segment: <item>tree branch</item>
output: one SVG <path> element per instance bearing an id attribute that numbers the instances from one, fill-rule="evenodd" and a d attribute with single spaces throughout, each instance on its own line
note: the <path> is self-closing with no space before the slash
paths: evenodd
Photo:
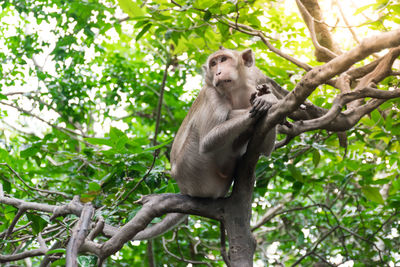
<path id="1" fill-rule="evenodd" d="M 286 203 L 291 201 L 292 199 L 293 201 L 293 196 L 288 194 L 287 194 L 282 198 L 286 200 L 270 208 L 254 226 L 252 226 L 251 231 L 254 231 L 259 228 L 278 214 L 284 207 Z"/>
<path id="2" fill-rule="evenodd" d="M 23 216 L 25 214 L 26 210 L 24 207 L 20 207 L 22 208 L 19 208 L 17 213 L 13 219 L 13 220 L 10 225 L 7 231 L 4 239 L 6 239 L 11 235 L 13 231 L 15 226 L 22 215 Z"/>
<path id="3" fill-rule="evenodd" d="M 21 182 L 28 188 L 34 191 L 35 191 L 48 194 L 54 194 L 59 195 L 67 199 L 70 197 L 66 194 L 61 192 L 46 190 L 33 187 L 27 184 L 17 172 L 7 163 L 0 163 L 0 166 L 6 166 Z"/>
<path id="4" fill-rule="evenodd" d="M 67 128 L 63 128 L 53 124 L 45 120 L 29 111 L 19 107 L 3 101 L 0 101 L 0 104 L 8 106 L 18 110 L 19 111 L 26 114 L 43 122 L 51 127 L 56 129 L 66 134 L 72 138 L 77 140 L 77 136 L 81 136 L 85 138 L 88 137 L 90 137 Z"/>
<path id="5" fill-rule="evenodd" d="M 309 71 L 296 86 L 294 90 L 289 93 L 286 97 L 273 106 L 269 109 L 268 117 L 273 119 L 271 121 L 277 122 L 297 109 L 316 88 L 319 85 L 324 83 L 339 74 L 345 71 L 357 62 L 371 54 L 386 48 L 395 47 L 400 45 L 400 29 L 394 31 L 382 33 L 382 34 L 367 38 L 362 41 L 360 45 L 345 53 L 333 59 L 324 65 L 316 67 Z M 272 128 L 273 124 L 269 126 Z"/>
<path id="6" fill-rule="evenodd" d="M 181 213 L 198 215 L 218 220 L 222 219 L 221 207 L 222 207 L 227 199 L 219 199 L 215 200 L 211 199 L 193 198 L 186 195 L 174 194 L 159 194 L 157 195 L 149 195 L 143 196 L 139 201 L 135 202 L 143 205 L 143 206 L 133 219 L 113 233 L 112 237 L 107 241 L 100 245 L 93 242 L 86 241 L 82 248 L 83 251 L 91 252 L 97 255 L 101 258 L 105 258 L 119 250 L 120 250 L 125 243 L 133 238 L 138 232 L 142 230 L 155 218 L 167 213 Z"/>
<path id="7" fill-rule="evenodd" d="M 80 248 L 83 243 L 86 236 L 87 236 L 89 224 L 90 224 L 92 215 L 93 215 L 94 209 L 91 203 L 86 203 L 83 208 L 80 218 L 77 225 L 73 228 L 72 235 L 68 244 L 66 252 L 66 267 L 78 267 L 77 259 L 78 253 Z"/>
<path id="8" fill-rule="evenodd" d="M 172 257 L 178 260 L 183 262 L 192 264 L 197 265 L 197 264 L 202 265 L 206 265 L 211 267 L 211 264 L 206 262 L 197 261 L 186 259 L 182 256 L 180 257 L 176 255 L 169 251 L 166 245 L 166 240 L 163 236 L 162 239 L 162 241 L 164 250 Z M 175 234 L 174 233 L 173 239 L 175 238 Z"/>
<path id="9" fill-rule="evenodd" d="M 328 231 L 317 240 L 314 245 L 311 249 L 310 251 L 309 251 L 304 255 L 298 259 L 295 263 L 291 265 L 293 267 L 297 265 L 305 258 L 314 253 L 317 248 L 321 242 L 327 238 L 328 236 L 339 228 L 339 226 L 335 226 Z"/>
<path id="10" fill-rule="evenodd" d="M 272 45 L 268 40 L 265 34 L 261 31 L 256 30 L 249 26 L 238 23 L 235 23 L 228 20 L 219 19 L 220 22 L 223 23 L 227 24 L 234 29 L 235 29 L 246 34 L 259 37 L 268 48 L 273 52 L 291 62 L 297 66 L 304 69 L 308 71 L 312 69 L 312 67 L 307 64 L 302 62 L 295 58 L 283 52 Z"/>
<path id="11" fill-rule="evenodd" d="M 325 39 L 328 39 L 327 43 L 330 43 L 330 48 L 321 45 L 318 39 L 313 17 L 310 13 L 308 9 L 303 5 L 302 1 L 296 0 L 297 5 L 304 20 L 309 29 L 309 30 L 313 44 L 316 49 L 316 56 L 318 61 L 326 62 L 337 56 L 337 54 L 329 49 L 335 47 L 333 44 L 333 41 L 329 33 L 329 32 L 323 24 L 320 24 L 318 34 L 322 40 L 324 34 Z M 314 9 L 319 9 L 318 1 L 311 1 L 313 2 L 308 4 L 313 6 Z M 339 49 L 334 49 L 339 53 L 340 53 Z M 322 15 L 317 19 L 321 20 Z"/>

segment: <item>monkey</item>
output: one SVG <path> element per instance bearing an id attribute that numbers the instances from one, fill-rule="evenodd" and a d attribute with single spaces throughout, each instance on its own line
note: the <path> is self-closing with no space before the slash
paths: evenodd
<path id="1" fill-rule="evenodd" d="M 251 48 L 241 52 L 225 49 L 221 49 L 210 56 L 205 65 L 205 85 L 186 116 L 175 138 L 171 151 L 171 175 L 176 180 L 181 193 L 196 197 L 204 197 L 215 198 L 224 197 L 228 191 L 233 179 L 234 169 L 239 158 L 245 153 L 247 144 L 258 118 L 266 113 L 271 105 L 278 101 L 272 93 L 257 96 L 255 73 L 255 60 Z M 271 154 L 275 141 L 275 128 L 266 135 L 262 151 L 267 155 Z"/>
<path id="2" fill-rule="evenodd" d="M 265 86 L 257 90 L 257 85 L 263 78 L 261 71 L 255 65 L 255 59 L 251 48 L 240 52 L 223 48 L 209 56 L 203 68 L 205 84 L 189 110 L 176 135 L 172 145 L 170 157 L 171 167 L 171 175 L 176 181 L 181 192 L 192 197 L 212 198 L 214 199 L 224 197 L 227 193 L 232 183 L 236 164 L 242 155 L 246 152 L 247 144 L 253 133 L 255 126 L 259 119 L 266 115 L 270 107 L 279 100 Z M 170 227 L 180 222 L 187 215 L 172 213 L 166 216 L 163 221 L 137 234 L 134 239 L 147 239 L 147 234 L 161 235 Z M 260 151 L 268 157 L 271 153 L 275 145 L 276 129 L 272 128 L 266 135 Z M 162 224 L 167 227 L 162 228 Z"/>

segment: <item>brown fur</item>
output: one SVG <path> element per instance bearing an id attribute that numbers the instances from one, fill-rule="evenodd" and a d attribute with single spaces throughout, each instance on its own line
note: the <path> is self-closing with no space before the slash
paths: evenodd
<path id="1" fill-rule="evenodd" d="M 248 139 L 252 136 L 253 127 L 260 116 L 265 115 L 269 106 L 278 100 L 271 94 L 255 97 L 260 98 L 255 112 L 256 116 L 250 116 L 251 105 L 250 98 L 256 91 L 256 86 L 260 76 L 260 72 L 254 65 L 254 56 L 250 49 L 241 52 L 227 49 L 223 49 L 216 52 L 209 57 L 204 67 L 205 71 L 205 85 L 194 102 L 176 135 L 172 148 L 171 155 L 172 176 L 177 182 L 182 193 L 198 197 L 209 197 L 216 198 L 225 196 L 232 182 L 236 163 L 246 150 Z M 275 128 L 267 134 L 263 148 L 263 152 L 269 155 L 273 148 L 275 140 Z"/>

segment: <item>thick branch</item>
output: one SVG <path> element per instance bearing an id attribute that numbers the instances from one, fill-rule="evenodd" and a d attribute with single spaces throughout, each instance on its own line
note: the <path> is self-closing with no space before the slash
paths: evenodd
<path id="1" fill-rule="evenodd" d="M 69 242 L 67 247 L 66 254 L 66 266 L 70 267 L 74 267 L 78 266 L 77 259 L 78 254 L 80 247 L 83 243 L 86 236 L 89 230 L 88 229 L 94 209 L 91 203 L 86 203 L 83 208 L 78 224 L 74 228 Z"/>
<path id="2" fill-rule="evenodd" d="M 44 255 L 47 251 L 47 249 L 38 248 L 40 249 L 28 250 L 23 252 L 10 255 L 0 255 L 0 263 L 15 261 L 27 258 L 35 257 L 36 256 L 40 256 Z"/>
<path id="3" fill-rule="evenodd" d="M 192 198 L 186 195 L 174 194 L 161 194 L 157 195 L 147 195 L 137 202 L 144 205 L 143 206 L 133 219 L 113 233 L 113 236 L 108 241 L 101 245 L 87 241 L 83 245 L 81 250 L 91 252 L 102 258 L 105 258 L 121 249 L 124 244 L 135 236 L 138 232 L 142 230 L 151 222 L 153 218 L 161 216 L 167 213 L 181 213 L 198 215 L 215 219 L 221 220 L 223 212 L 219 209 L 226 200 L 222 199 L 214 200 L 210 199 Z"/>
<path id="4" fill-rule="evenodd" d="M 399 57 L 400 53 L 400 46 L 395 48 L 390 49 L 388 53 L 380 60 L 377 66 L 378 67 L 375 67 L 373 71 L 363 77 L 355 89 L 356 90 L 365 86 L 371 83 L 371 82 L 376 83 L 378 83 L 384 79 L 392 74 L 392 66 L 395 60 Z"/>
<path id="5" fill-rule="evenodd" d="M 318 1 L 314 0 L 296 0 L 297 5 L 304 20 L 306 24 L 309 29 L 311 37 L 313 44 L 316 49 L 315 53 L 317 60 L 322 62 L 326 62 L 334 58 L 341 53 L 337 45 L 333 40 L 328 29 L 325 24 L 315 21 L 315 19 L 322 21 L 322 13 L 318 4 Z"/>
<path id="6" fill-rule="evenodd" d="M 0 196 L 0 203 L 13 206 L 19 209 L 32 210 L 40 211 L 49 213 L 53 213 L 52 219 L 53 218 L 63 215 L 70 214 L 75 214 L 79 217 L 82 209 L 82 205 L 78 205 L 77 201 L 79 201 L 79 197 L 75 197 L 74 200 L 67 204 L 59 206 L 32 202 L 28 202 L 21 200 L 13 198 L 5 197 Z"/>
<path id="7" fill-rule="evenodd" d="M 373 61 L 368 64 L 361 67 L 351 69 L 346 72 L 350 77 L 351 80 L 354 80 L 363 77 L 375 69 L 378 64 L 382 61 L 383 57 L 381 57 Z"/>
<path id="8" fill-rule="evenodd" d="M 284 99 L 280 101 L 269 110 L 269 116 L 274 117 L 283 118 L 297 109 L 316 88 L 318 85 L 322 84 L 351 67 L 352 65 L 366 57 L 372 53 L 379 51 L 386 48 L 394 47 L 400 45 L 400 29 L 397 30 L 383 33 L 363 40 L 360 45 L 349 51 L 333 59 L 324 65 L 322 66 L 316 67 L 309 71 L 296 86 L 294 90 L 289 93 Z"/>
<path id="9" fill-rule="evenodd" d="M 384 91 L 368 87 L 364 88 L 364 89 L 347 93 L 341 94 L 337 97 L 328 113 L 319 118 L 311 120 L 294 122 L 291 128 L 283 127 L 284 128 L 283 132 L 291 136 L 296 136 L 304 132 L 319 129 L 324 129 L 332 131 L 340 131 L 347 130 L 354 126 L 363 116 L 369 113 L 382 103 L 389 99 L 400 97 L 400 89 L 391 91 Z M 351 101 L 367 97 L 377 98 L 365 105 L 355 109 L 344 112 L 339 116 L 340 113 L 343 106 Z"/>

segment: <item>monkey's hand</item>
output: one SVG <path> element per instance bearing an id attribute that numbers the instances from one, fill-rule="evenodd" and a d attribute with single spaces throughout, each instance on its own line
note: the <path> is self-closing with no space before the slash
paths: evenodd
<path id="1" fill-rule="evenodd" d="M 256 117 L 256 118 L 266 114 L 270 108 L 275 102 L 272 102 L 269 94 L 267 94 L 260 96 L 255 96 L 256 93 L 254 93 L 251 98 L 253 100 L 251 101 L 252 107 L 250 111 L 250 117 L 252 118 Z M 254 98 L 253 96 L 254 94 Z"/>
<path id="2" fill-rule="evenodd" d="M 270 89 L 269 84 L 265 83 L 255 86 L 257 91 L 251 94 L 250 100 L 250 104 L 252 105 L 256 98 L 266 94 L 272 93 Z"/>
<path id="3" fill-rule="evenodd" d="M 266 83 L 262 83 L 264 84 L 260 84 L 256 86 L 257 94 L 257 96 L 261 96 L 267 94 L 272 93 L 270 88 L 270 84 Z"/>

